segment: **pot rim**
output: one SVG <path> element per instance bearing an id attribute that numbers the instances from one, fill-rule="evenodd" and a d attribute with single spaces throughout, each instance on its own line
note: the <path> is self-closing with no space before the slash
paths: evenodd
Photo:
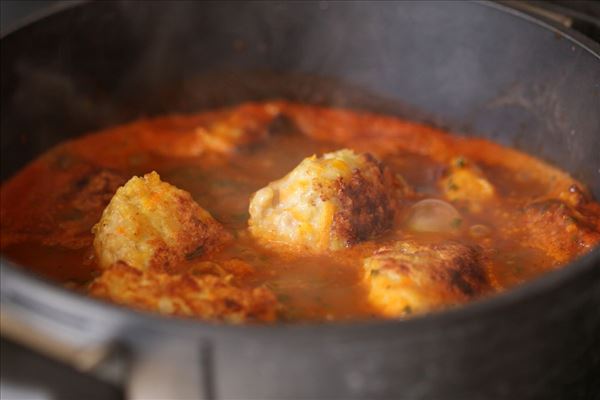
<path id="1" fill-rule="evenodd" d="M 15 300 L 11 296 L 20 289 L 26 289 L 24 294 L 19 291 L 19 298 L 31 300 L 26 306 L 56 304 L 55 310 L 80 318 L 102 321 L 122 321 L 126 325 L 194 335 L 245 335 L 254 333 L 262 335 L 301 335 L 312 334 L 322 336 L 331 333 L 351 333 L 393 330 L 418 331 L 436 326 L 475 320 L 481 315 L 491 313 L 557 289 L 582 276 L 591 273 L 600 263 L 600 245 L 564 266 L 502 292 L 450 309 L 428 313 L 403 320 L 388 320 L 382 319 L 346 322 L 321 322 L 231 325 L 214 323 L 198 320 L 169 317 L 155 313 L 135 310 L 95 299 L 65 288 L 11 261 L 0 254 L 1 298 L 1 310 Z M 600 62 L 600 45 L 589 38 L 553 22 L 540 19 L 536 16 L 506 4 L 489 1 L 478 1 L 472 4 L 491 8 L 537 25 L 556 34 L 588 52 Z M 90 0 L 78 0 L 71 2 L 59 2 L 39 11 L 4 30 L 0 34 L 0 39 L 4 39 L 37 22 L 70 9 L 88 4 Z"/>

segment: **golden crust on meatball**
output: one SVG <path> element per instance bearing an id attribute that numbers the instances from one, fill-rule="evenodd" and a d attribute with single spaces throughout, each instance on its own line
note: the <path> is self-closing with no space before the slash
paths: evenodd
<path id="1" fill-rule="evenodd" d="M 496 194 L 495 188 L 486 178 L 481 169 L 463 157 L 458 157 L 452 160 L 451 164 L 446 173 L 441 180 L 439 184 L 446 198 L 450 201 L 464 204 L 473 212 L 481 211 L 483 203 L 495 198 Z"/>
<path id="2" fill-rule="evenodd" d="M 196 318 L 215 321 L 224 321 L 232 323 L 253 322 L 271 322 L 276 320 L 279 306 L 273 293 L 265 288 L 245 288 L 237 285 L 232 275 L 217 276 L 210 274 L 195 275 L 194 273 L 172 274 L 143 271 L 119 263 L 105 270 L 90 286 L 89 292 L 92 296 L 141 310 L 157 312 L 162 314 Z"/>
<path id="3" fill-rule="evenodd" d="M 546 199 L 536 201 L 526 206 L 523 210 L 522 218 L 515 222 L 515 226 L 524 227 L 526 232 L 522 240 L 522 244 L 542 250 L 558 263 L 565 263 L 575 255 L 582 254 L 590 250 L 600 242 L 600 220 L 592 213 L 587 213 L 585 206 L 574 207 L 559 199 Z"/>
<path id="4" fill-rule="evenodd" d="M 100 267 L 106 268 L 121 261 L 137 269 L 175 272 L 184 259 L 202 255 L 213 250 L 231 238 L 230 234 L 205 210 L 194 201 L 189 193 L 162 181 L 156 171 L 141 177 L 134 177 L 118 190 L 104 211 L 100 220 L 93 228 L 95 253 Z"/>
<path id="5" fill-rule="evenodd" d="M 423 243 L 408 239 L 380 249 L 363 262 L 365 281 L 369 290 L 368 301 L 383 315 L 390 317 L 398 317 L 410 314 L 426 312 L 446 305 L 464 303 L 490 290 L 490 286 L 481 250 L 477 247 L 453 241 L 447 241 L 436 243 Z"/>
<path id="6" fill-rule="evenodd" d="M 313 250 L 337 250 L 374 237 L 392 227 L 397 206 L 397 200 L 406 189 L 398 179 L 378 161 L 369 154 L 357 154 L 350 150 L 344 149 L 318 157 L 314 156 L 305 159 L 287 175 L 281 179 L 270 183 L 255 193 L 250 204 L 250 231 L 255 237 L 269 241 L 283 243 Z"/>

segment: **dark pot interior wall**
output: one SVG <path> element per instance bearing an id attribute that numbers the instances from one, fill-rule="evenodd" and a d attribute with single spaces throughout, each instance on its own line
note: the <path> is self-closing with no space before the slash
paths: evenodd
<path id="1" fill-rule="evenodd" d="M 26 18 L 47 7 L 52 5 L 58 1 L 55 0 L 4 0 L 0 2 L 0 30 L 3 31 Z"/>
<path id="2" fill-rule="evenodd" d="M 443 2 L 355 4 L 351 8 L 341 3 L 284 3 L 259 7 L 259 3 L 214 3 L 102 2 L 88 6 L 96 10 L 83 16 L 76 10 L 68 10 L 69 17 L 47 31 L 41 26 L 31 30 L 26 42 L 6 38 L 2 51 L 4 60 L 17 60 L 14 65 L 2 67 L 3 108 L 10 117 L 2 119 L 2 179 L 11 175 L 22 163 L 63 138 L 139 116 L 172 111 L 190 111 L 244 100 L 280 96 L 313 102 L 371 109 L 423 120 L 469 134 L 481 134 L 503 144 L 515 146 L 561 166 L 591 186 L 597 197 L 600 193 L 599 173 L 593 166 L 599 161 L 588 150 L 600 147 L 600 137 L 586 134 L 600 127 L 600 98 L 586 82 L 599 81 L 600 70 L 593 68 L 596 59 L 561 36 L 525 22 L 515 24 L 512 16 L 482 6 L 476 11 L 466 3 L 454 2 L 450 8 Z M 243 75 L 239 70 L 296 73 L 296 80 L 277 81 L 263 75 Z M 343 85 L 333 86 L 305 79 L 309 76 L 333 77 Z M 363 91 L 349 97 L 348 84 Z M 234 44 L 244 42 L 241 52 Z"/>

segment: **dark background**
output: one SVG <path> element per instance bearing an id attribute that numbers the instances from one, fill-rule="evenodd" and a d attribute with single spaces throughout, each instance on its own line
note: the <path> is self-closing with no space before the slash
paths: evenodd
<path id="1" fill-rule="evenodd" d="M 600 28 L 598 20 L 594 21 L 596 18 L 600 19 L 600 3 L 592 0 L 534 0 L 527 3 L 546 8 L 580 20 L 590 24 L 596 24 L 594 34 L 588 36 L 594 35 L 596 40 L 600 40 L 600 37 L 595 35 L 600 34 Z M 34 14 L 45 7 L 60 2 L 59 0 L 2 0 L 0 3 L 0 29 L 4 31 L 28 16 Z M 62 2 L 69 2 L 68 0 Z"/>

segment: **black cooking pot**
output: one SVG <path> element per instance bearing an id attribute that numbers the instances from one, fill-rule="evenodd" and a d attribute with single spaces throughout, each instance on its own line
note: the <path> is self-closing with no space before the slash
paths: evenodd
<path id="1" fill-rule="evenodd" d="M 600 48 L 589 40 L 497 3 L 449 2 L 130 2 L 92 2 L 62 9 L 2 37 L 1 80 L 1 179 L 6 179 L 49 146 L 91 130 L 152 114 L 194 111 L 255 99 L 281 97 L 314 103 L 369 110 L 418 119 L 513 146 L 560 166 L 588 184 L 598 199 L 600 193 Z M 132 398 L 404 398 L 409 399 L 600 398 L 600 248 L 569 265 L 507 292 L 457 309 L 402 321 L 263 326 L 224 326 L 141 313 L 98 302 L 48 283 L 2 257 L 1 278 L 2 333 L 104 377 L 125 383 Z M 110 373 L 115 365 L 125 366 L 124 372 Z"/>

